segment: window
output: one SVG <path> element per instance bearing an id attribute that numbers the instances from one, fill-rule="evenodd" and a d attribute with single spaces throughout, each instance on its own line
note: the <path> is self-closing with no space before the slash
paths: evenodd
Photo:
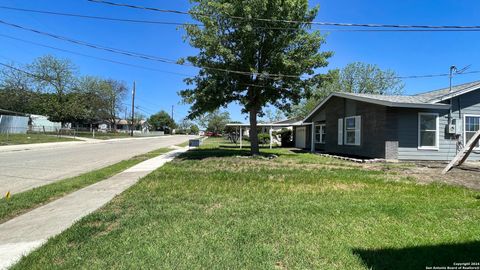
<path id="1" fill-rule="evenodd" d="M 325 143 L 325 139 L 326 133 L 325 124 L 320 124 L 315 126 L 315 142 L 318 143 L 323 144 Z"/>
<path id="2" fill-rule="evenodd" d="M 346 117 L 345 120 L 345 125 L 344 140 L 346 145 L 360 145 L 361 140 L 361 116 L 353 116 L 351 117 Z"/>
<path id="3" fill-rule="evenodd" d="M 439 121 L 438 114 L 434 113 L 419 113 L 419 128 L 418 141 L 419 149 L 438 149 L 439 134 L 438 129 L 439 125 Z"/>
<path id="4" fill-rule="evenodd" d="M 469 115 L 465 115 L 464 122 L 464 144 L 465 146 L 468 142 L 473 136 L 480 128 L 480 116 Z M 476 147 L 479 147 L 479 143 L 477 143 Z"/>

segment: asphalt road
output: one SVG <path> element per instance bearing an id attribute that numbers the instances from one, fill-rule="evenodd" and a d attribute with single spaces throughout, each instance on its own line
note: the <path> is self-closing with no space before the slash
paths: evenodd
<path id="1" fill-rule="evenodd" d="M 0 152 L 0 196 L 4 196 L 9 191 L 13 194 L 57 181 L 62 179 L 79 175 L 83 173 L 104 167 L 146 152 L 182 143 L 195 136 L 179 136 L 172 136 L 104 141 L 92 143 L 87 142 L 67 144 L 52 144 L 51 147 L 39 146 L 26 150 L 16 151 Z"/>

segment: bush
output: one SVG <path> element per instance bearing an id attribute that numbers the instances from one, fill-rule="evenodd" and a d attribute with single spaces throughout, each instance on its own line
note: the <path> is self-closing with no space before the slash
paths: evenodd
<path id="1" fill-rule="evenodd" d="M 294 143 L 293 142 L 293 138 L 292 134 L 293 134 L 292 130 L 287 129 L 283 128 L 279 133 L 281 137 L 281 143 L 282 147 L 293 147 Z"/>
<path id="2" fill-rule="evenodd" d="M 267 133 L 259 133 L 258 135 L 258 139 L 260 144 L 269 144 L 270 142 L 270 135 Z"/>

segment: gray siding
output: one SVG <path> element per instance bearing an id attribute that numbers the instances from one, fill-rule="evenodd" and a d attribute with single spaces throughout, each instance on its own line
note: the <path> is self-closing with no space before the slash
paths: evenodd
<path id="1" fill-rule="evenodd" d="M 365 157 L 407 160 L 450 160 L 457 154 L 456 139 L 447 132 L 449 110 L 436 110 L 401 108 L 393 108 L 336 97 L 332 97 L 324 106 L 307 120 L 316 124 L 321 123 L 326 123 L 326 144 L 315 144 L 315 150 L 330 153 Z M 421 112 L 439 113 L 439 150 L 418 149 L 418 114 Z M 474 91 L 452 99 L 452 117 L 457 123 L 457 129 L 461 135 L 462 143 L 464 139 L 464 115 L 480 115 L 480 91 Z M 360 115 L 362 117 L 361 146 L 338 145 L 337 139 L 338 125 L 338 118 Z M 306 136 L 307 149 L 310 149 L 311 135 L 311 126 L 308 126 Z M 469 160 L 480 160 L 480 149 L 470 155 Z"/>
<path id="2" fill-rule="evenodd" d="M 447 133 L 448 117 L 448 110 L 443 110 L 439 111 L 431 110 L 395 109 L 393 114 L 395 117 L 390 119 L 397 122 L 398 128 L 398 138 L 399 144 L 398 155 L 398 159 L 403 160 L 451 160 L 456 154 L 456 141 Z M 424 150 L 418 149 L 418 112 L 434 112 L 439 113 L 439 150 Z M 457 123 L 457 129 L 460 131 L 462 143 L 464 140 L 464 115 L 480 115 L 480 91 L 474 91 L 453 99 L 452 104 L 452 119 L 456 119 Z M 480 160 L 480 152 L 476 151 L 470 155 L 469 160 Z"/>

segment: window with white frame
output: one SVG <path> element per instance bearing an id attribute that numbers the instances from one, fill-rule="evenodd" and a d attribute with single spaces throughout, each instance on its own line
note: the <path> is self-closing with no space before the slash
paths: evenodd
<path id="1" fill-rule="evenodd" d="M 315 126 L 315 142 L 320 144 L 324 144 L 325 142 L 326 133 L 325 124 L 319 124 Z"/>
<path id="2" fill-rule="evenodd" d="M 346 117 L 344 123 L 345 128 L 344 131 L 344 140 L 346 145 L 360 145 L 361 143 L 361 116 L 354 116 L 350 117 Z"/>
<path id="3" fill-rule="evenodd" d="M 480 116 L 472 115 L 466 115 L 464 118 L 464 144 L 466 145 L 468 142 L 473 136 L 480 128 Z M 479 147 L 479 143 L 477 143 L 476 147 Z"/>
<path id="4" fill-rule="evenodd" d="M 439 119 L 437 113 L 419 113 L 418 116 L 419 125 L 418 144 L 419 149 L 438 149 L 439 139 L 439 130 L 438 132 L 439 124 Z"/>

